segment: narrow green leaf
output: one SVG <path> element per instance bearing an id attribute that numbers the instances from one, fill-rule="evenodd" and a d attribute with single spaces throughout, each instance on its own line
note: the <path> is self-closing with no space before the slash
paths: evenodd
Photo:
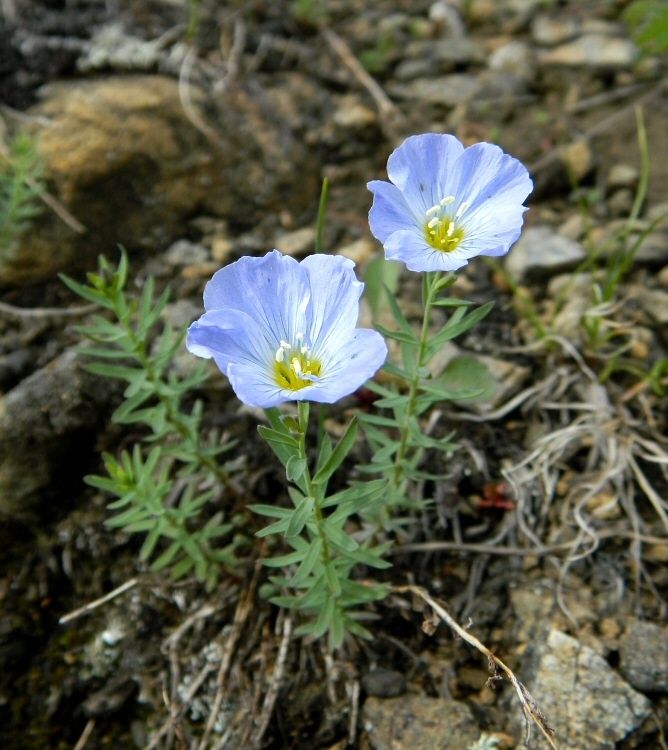
<path id="1" fill-rule="evenodd" d="M 165 524 L 164 519 L 155 519 L 153 527 L 147 536 L 142 546 L 139 554 L 140 560 L 147 560 L 153 552 L 162 534 L 162 530 Z"/>
<path id="2" fill-rule="evenodd" d="M 284 567 L 299 563 L 304 559 L 305 554 L 305 550 L 300 550 L 287 554 L 272 558 L 263 559 L 262 564 L 267 567 Z"/>
<path id="3" fill-rule="evenodd" d="M 378 408 L 383 408 L 394 409 L 398 407 L 403 407 L 407 406 L 410 400 L 408 395 L 396 394 L 391 397 L 382 398 L 374 402 L 374 406 Z"/>
<path id="4" fill-rule="evenodd" d="M 82 298 L 95 303 L 107 309 L 112 309 L 113 306 L 110 300 L 103 294 L 95 290 L 81 284 L 63 274 L 59 274 L 59 277 L 64 284 L 72 291 Z"/>
<path id="5" fill-rule="evenodd" d="M 372 549 L 367 549 L 361 548 L 347 554 L 357 563 L 362 564 L 378 569 L 389 569 L 393 564 L 383 559 L 382 555 L 391 545 L 389 542 L 379 547 Z"/>
<path id="6" fill-rule="evenodd" d="M 285 467 L 286 471 L 286 478 L 291 482 L 297 483 L 304 475 L 307 467 L 306 459 L 294 454 L 287 462 Z"/>
<path id="7" fill-rule="evenodd" d="M 421 392 L 428 394 L 434 398 L 431 400 L 458 400 L 477 399 L 485 393 L 485 388 L 481 387 L 477 387 L 467 388 L 463 387 L 457 388 L 449 388 L 436 382 L 422 383 L 419 386 Z"/>
<path id="8" fill-rule="evenodd" d="M 400 308 L 397 302 L 395 293 L 391 291 L 384 283 L 383 287 L 393 316 L 400 329 L 411 337 L 417 339 L 411 327 Z"/>
<path id="9" fill-rule="evenodd" d="M 326 601 L 333 601 L 335 597 L 339 596 L 341 592 L 341 582 L 339 579 L 338 573 L 333 563 L 330 560 L 324 567 L 325 579 L 327 583 L 327 587 L 329 588 L 329 595 Z"/>
<path id="10" fill-rule="evenodd" d="M 188 556 L 184 556 L 171 570 L 172 580 L 178 580 L 188 573 L 194 566 L 195 562 L 192 558 Z"/>
<path id="11" fill-rule="evenodd" d="M 393 340 L 416 347 L 419 347 L 419 340 L 417 336 L 411 332 L 409 333 L 402 331 L 392 331 L 377 323 L 375 325 L 376 330 L 385 337 Z"/>
<path id="12" fill-rule="evenodd" d="M 457 315 L 460 313 L 465 313 L 465 308 L 461 307 L 457 308 L 451 318 L 440 331 L 428 344 L 426 354 L 427 360 L 431 359 L 444 343 L 457 337 L 478 323 L 490 312 L 494 305 L 494 302 L 489 302 L 465 315 Z"/>
<path id="13" fill-rule="evenodd" d="M 315 497 L 306 496 L 300 503 L 291 514 L 285 534 L 286 537 L 294 537 L 301 533 L 313 511 L 315 503 Z"/>
<path id="14" fill-rule="evenodd" d="M 432 306 L 443 307 L 471 307 L 476 304 L 470 301 L 453 298 L 438 298 L 432 302 Z"/>
<path id="15" fill-rule="evenodd" d="M 401 445 L 400 441 L 393 441 L 376 452 L 372 459 L 372 463 L 383 464 L 395 454 Z"/>
<path id="16" fill-rule="evenodd" d="M 346 532 L 342 530 L 338 524 L 338 519 L 332 520 L 332 516 L 324 521 L 322 527 L 329 542 L 339 550 L 346 553 L 353 552 L 359 548 L 359 544 L 350 536 Z"/>
<path id="17" fill-rule="evenodd" d="M 388 473 L 393 472 L 395 467 L 393 462 L 387 462 L 385 463 L 376 465 L 376 464 L 365 465 L 357 467 L 357 469 L 360 473 L 367 474 L 383 474 L 387 475 Z"/>
<path id="18" fill-rule="evenodd" d="M 334 472 L 341 464 L 352 448 L 356 438 L 358 423 L 354 416 L 331 454 L 323 466 L 317 472 L 313 478 L 312 483 L 317 485 L 327 482 Z"/>
<path id="19" fill-rule="evenodd" d="M 284 424 L 281 418 L 281 413 L 275 406 L 264 410 L 265 414 L 273 429 L 278 432 L 288 435 L 290 434 L 288 428 Z"/>
<path id="20" fill-rule="evenodd" d="M 171 563 L 181 549 L 181 545 L 179 541 L 174 541 L 153 563 L 151 566 L 151 570 L 156 571 L 163 569 Z"/>
<path id="21" fill-rule="evenodd" d="M 286 519 L 290 517 L 293 511 L 287 508 L 270 505 L 256 504 L 247 506 L 251 511 L 259 515 L 272 518 Z"/>
<path id="22" fill-rule="evenodd" d="M 387 388 L 381 385 L 374 380 L 370 380 L 366 382 L 366 386 L 369 390 L 378 395 L 385 397 L 391 397 L 396 395 L 396 391 Z"/>
<path id="23" fill-rule="evenodd" d="M 295 585 L 298 586 L 302 585 L 310 575 L 321 556 L 323 543 L 321 538 L 317 537 L 310 544 L 303 559 L 296 572 L 293 579 Z"/>
<path id="24" fill-rule="evenodd" d="M 332 615 L 328 633 L 328 645 L 331 651 L 332 650 L 340 648 L 344 640 L 346 632 L 344 614 L 340 609 L 335 608 Z"/>
<path id="25" fill-rule="evenodd" d="M 383 370 L 387 373 L 395 377 L 397 377 L 405 381 L 409 381 L 411 378 L 411 376 L 407 369 L 401 368 L 391 363 L 387 362 L 383 365 Z M 408 347 L 409 351 L 413 353 L 413 348 Z"/>
<path id="26" fill-rule="evenodd" d="M 91 373 L 107 377 L 133 381 L 139 375 L 144 375 L 143 371 L 137 368 L 114 365 L 110 365 L 99 363 L 86 364 L 86 370 Z"/>
<path id="27" fill-rule="evenodd" d="M 357 502 L 364 503 L 369 500 L 367 499 L 383 492 L 387 485 L 387 480 L 382 479 L 366 482 L 350 487 L 336 494 L 331 496 L 324 501 L 321 507 L 324 508 L 335 506 L 350 502 Z"/>
<path id="28" fill-rule="evenodd" d="M 285 518 L 278 521 L 262 529 L 255 534 L 256 537 L 261 538 L 274 534 L 284 534 L 288 527 L 289 523 L 289 519 Z"/>
<path id="29" fill-rule="evenodd" d="M 324 434 L 318 455 L 316 465 L 316 471 L 322 467 L 331 456 L 333 449 L 332 440 L 328 434 Z"/>

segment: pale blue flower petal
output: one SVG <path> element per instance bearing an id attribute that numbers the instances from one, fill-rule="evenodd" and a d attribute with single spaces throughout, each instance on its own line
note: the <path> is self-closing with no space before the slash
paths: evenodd
<path id="1" fill-rule="evenodd" d="M 299 265 L 308 272 L 311 295 L 307 314 L 309 325 L 306 332 L 314 348 L 314 356 L 318 356 L 319 351 L 325 351 L 335 344 L 335 340 L 338 335 L 343 335 L 347 338 L 355 327 L 359 316 L 359 302 L 364 286 L 356 277 L 354 271 L 354 262 L 342 256 L 318 254 L 306 257 Z"/>
<path id="2" fill-rule="evenodd" d="M 420 221 L 422 217 L 416 217 L 411 210 L 399 189 L 391 183 L 376 180 L 368 183 L 367 187 L 374 195 L 373 205 L 369 213 L 369 222 L 373 235 L 384 243 L 391 234 L 401 228 L 416 231 L 420 230 Z"/>
<path id="3" fill-rule="evenodd" d="M 189 327 L 186 346 L 196 356 L 212 358 L 229 379 L 237 396 L 248 405 L 267 408 L 287 401 L 308 400 L 331 403 L 357 389 L 382 366 L 387 355 L 387 348 L 381 336 L 373 331 L 355 329 L 359 313 L 359 299 L 364 286 L 356 279 L 353 262 L 341 256 L 313 256 L 300 263 L 274 250 L 263 258 L 243 258 L 216 273 L 205 289 L 206 313 Z"/>
<path id="4" fill-rule="evenodd" d="M 262 408 L 269 408 L 293 399 L 293 392 L 278 388 L 275 381 L 266 370 L 262 370 L 252 365 L 242 362 L 228 364 L 226 372 L 237 398 L 244 403 L 250 406 Z M 308 399 L 307 392 L 315 389 L 311 387 L 306 387 L 296 392 L 303 399 Z"/>
<path id="5" fill-rule="evenodd" d="M 409 137 L 389 157 L 387 169 L 389 179 L 397 186 L 414 213 L 419 216 L 423 216 L 425 211 L 446 196 L 452 195 L 452 188 L 456 174 L 456 165 L 465 148 L 454 136 L 439 134 L 424 134 Z"/>
<path id="6" fill-rule="evenodd" d="M 387 259 L 404 263 L 409 270 L 430 272 L 435 271 L 447 272 L 456 270 L 468 264 L 468 255 L 460 248 L 450 253 L 444 253 L 434 249 L 416 233 L 402 230 L 392 234 L 384 246 Z"/>
<path id="7" fill-rule="evenodd" d="M 521 162 L 506 154 L 497 145 L 482 143 L 466 148 L 453 136 L 440 134 L 425 134 L 408 138 L 389 158 L 387 171 L 391 182 L 373 181 L 367 185 L 375 197 L 369 216 L 371 231 L 383 244 L 388 259 L 404 262 L 409 269 L 417 271 L 451 271 L 466 265 L 470 258 L 480 255 L 500 256 L 505 254 L 520 235 L 526 208 L 523 203 L 533 187 L 529 174 Z"/>
<path id="8" fill-rule="evenodd" d="M 188 330 L 186 345 L 189 351 L 198 356 L 208 358 L 213 357 L 222 371 L 226 372 L 227 365 L 231 362 L 245 361 L 256 366 L 264 365 L 269 357 L 273 357 L 279 342 L 274 337 L 268 339 L 262 326 L 246 313 L 238 310 L 214 310 L 204 314 L 200 319 L 192 324 Z"/>
<path id="9" fill-rule="evenodd" d="M 323 364 L 323 375 L 318 386 L 312 389 L 313 393 L 308 395 L 309 400 L 327 403 L 332 403 L 357 390 L 384 365 L 388 352 L 386 344 L 381 334 L 369 329 L 356 329 L 351 337 L 337 349 L 330 352 L 330 356 Z"/>
<path id="10" fill-rule="evenodd" d="M 508 205 L 522 204 L 531 191 L 533 186 L 527 170 L 521 162 L 504 153 L 500 147 L 487 143 L 478 143 L 464 150 L 457 164 L 458 182 L 452 186 L 452 193 L 468 203 L 469 210 L 487 201 L 494 200 Z"/>
<path id="11" fill-rule="evenodd" d="M 206 310 L 233 309 L 244 311 L 264 329 L 267 337 L 276 336 L 280 339 L 289 340 L 305 328 L 305 313 L 309 298 L 309 287 L 308 276 L 295 259 L 274 250 L 261 258 L 244 257 L 216 272 L 205 288 L 204 303 Z"/>

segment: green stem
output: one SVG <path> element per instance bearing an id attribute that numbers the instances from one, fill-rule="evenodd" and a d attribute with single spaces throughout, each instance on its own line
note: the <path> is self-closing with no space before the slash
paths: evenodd
<path id="1" fill-rule="evenodd" d="M 319 254 L 323 252 L 322 241 L 324 225 L 324 218 L 328 196 L 329 184 L 327 178 L 324 178 L 322 185 L 317 217 L 315 249 L 315 254 Z"/>
<path id="2" fill-rule="evenodd" d="M 310 471 L 307 462 L 304 474 L 307 490 L 309 496 L 315 498 L 313 514 L 317 529 L 318 535 L 322 543 L 322 558 L 325 568 L 331 563 L 331 552 L 327 537 L 323 528 L 324 517 L 322 511 L 321 504 L 317 499 L 317 489 L 313 483 Z M 300 431 L 299 436 L 299 444 L 300 458 L 307 460 L 306 447 L 306 439 L 309 417 L 309 402 L 305 401 L 298 401 L 298 410 Z M 330 594 L 335 594 L 331 590 Z"/>
<path id="3" fill-rule="evenodd" d="M 441 278 L 440 272 L 425 273 L 425 278 L 423 282 L 423 301 L 424 313 L 420 338 L 415 360 L 415 366 L 409 384 L 409 400 L 403 415 L 400 431 L 400 445 L 395 457 L 395 462 L 391 481 L 393 488 L 397 489 L 402 485 L 404 471 L 403 466 L 410 445 L 410 433 L 409 424 L 414 415 L 421 377 L 420 373 L 426 364 L 426 353 L 429 340 L 429 333 L 431 314 L 437 286 Z"/>

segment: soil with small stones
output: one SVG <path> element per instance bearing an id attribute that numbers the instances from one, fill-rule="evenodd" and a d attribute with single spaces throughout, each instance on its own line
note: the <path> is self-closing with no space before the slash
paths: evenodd
<path id="1" fill-rule="evenodd" d="M 468 704 L 481 731 L 509 732 L 506 747 L 520 747 L 522 734 L 507 716 L 521 711 L 507 686 L 490 691 L 485 660 L 441 626 L 432 636 L 421 630 L 426 611 L 408 596 L 395 595 L 376 606 L 372 642 L 349 641 L 331 660 L 320 644 L 292 639 L 275 703 L 259 735 L 261 710 L 274 672 L 286 620 L 258 594 L 266 575 L 257 558 L 279 552 L 281 542 L 249 545 L 238 568 L 208 594 L 194 579 L 173 583 L 138 563 L 141 541 L 105 526 L 107 499 L 83 487 L 83 476 L 102 471 L 100 453 L 130 447 L 138 434 L 109 425 L 83 445 L 62 471 L 69 476 L 37 523 L 5 518 L 0 523 L 0 745 L 7 750 L 197 747 L 220 689 L 219 664 L 229 657 L 218 723 L 207 747 L 284 749 L 374 748 L 356 711 L 366 698 L 367 675 L 379 667 L 404 676 L 412 693 L 453 697 Z M 650 557 L 638 557 L 625 533 L 633 531 L 629 518 L 641 518 L 648 537 L 666 537 L 648 502 L 639 498 L 637 516 L 615 516 L 618 539 L 608 533 L 597 552 L 564 567 L 564 555 L 533 553 L 522 528 L 512 524 L 518 500 L 501 472 L 524 459 L 537 431 L 563 428 L 581 414 L 540 405 L 512 410 L 495 420 L 471 420 L 469 410 L 450 408 L 435 434 L 455 431 L 463 447 L 453 457 L 446 486 L 423 488 L 437 502 L 416 516 L 402 544 L 425 545 L 420 551 L 395 551 L 393 568 L 384 578 L 394 584 L 416 583 L 443 600 L 451 613 L 511 667 L 521 670 L 522 651 L 543 623 L 599 646 L 612 666 L 618 665 L 619 636 L 638 613 L 651 622 L 665 623 L 668 580 L 659 543 Z M 534 77 L 524 95 L 445 109 L 400 98 L 375 118 L 368 131 L 352 134 L 321 121 L 304 134 L 331 185 L 325 244 L 334 249 L 366 235 L 367 179 L 382 178 L 387 156 L 403 137 L 428 130 L 454 131 L 463 141 L 494 140 L 537 171 L 526 225 L 547 224 L 556 228 L 578 212 L 577 197 L 590 199 L 595 220 L 602 225 L 614 218 L 605 199 L 605 176 L 616 162 L 639 164 L 632 104 L 656 83 L 636 80 L 631 72 L 557 67 Z M 326 22 L 353 57 L 365 60 L 383 89 L 391 92 L 403 47 L 411 41 L 408 19 L 425 28 L 433 3 L 385 0 L 369 5 L 351 0 L 322 3 L 191 1 L 199 16 L 192 42 L 212 85 L 236 54 L 236 85 L 271 87 L 272 77 L 299 70 L 334 97 L 353 94 L 373 113 L 379 104 L 322 33 Z M 112 74 L 110 69 L 83 74 L 76 66 L 99 26 L 118 21 L 126 33 L 146 40 L 164 37 L 165 48 L 183 40 L 192 17 L 179 4 L 155 0 L 8 0 L 0 5 L 0 115 L 9 122 L 37 100 L 39 88 L 48 82 Z M 463 348 L 530 368 L 535 384 L 563 372 L 543 401 L 584 398 L 580 379 L 588 366 L 603 370 L 596 354 L 586 353 L 580 369 L 560 346 L 525 346 L 537 340 L 525 316 L 519 314 L 503 278 L 481 262 L 461 273 L 462 293 L 477 304 L 496 298 L 496 311 L 461 343 Z M 244 461 L 242 473 L 225 501 L 227 513 L 242 512 L 251 502 L 287 502 L 282 475 L 256 433 L 257 416 L 243 410 L 215 378 L 204 392 L 207 429 L 226 428 Z M 78 340 L 70 321 L 0 317 L 3 353 L 2 386 L 6 393 Z M 648 441 L 665 433 L 666 399 L 642 388 L 632 395 L 637 379 L 620 372 L 606 382 L 607 393 Z M 648 204 L 668 203 L 668 100 L 664 91 L 647 105 L 645 119 L 652 160 Z M 642 361 L 628 360 L 646 370 L 668 355 L 666 330 L 640 312 L 637 290 L 651 284 L 659 268 L 636 267 L 629 278 L 623 310 L 652 333 L 653 348 Z M 576 192 L 554 152 L 624 109 L 632 113 L 588 141 L 596 163 Z M 199 302 L 204 279 L 145 255 L 132 247 L 133 271 L 141 279 L 160 267 L 159 285 L 170 284 L 175 298 Z M 555 503 L 570 498 L 569 485 L 598 471 L 591 430 L 576 446 L 555 455 L 560 483 Z M 471 19 L 469 35 L 488 49 L 529 37 L 530 16 L 515 15 L 504 24 L 492 13 Z M 79 304 L 57 281 L 3 291 L 4 302 L 27 308 Z M 617 23 L 625 2 L 557 2 L 545 4 L 563 18 Z M 533 528 L 545 547 L 570 541 L 578 526 L 558 507 L 549 507 Z M 656 723 L 615 746 L 621 748 L 657 748 L 668 718 L 665 695 L 653 695 Z M 338 432 L 354 408 L 371 408 L 362 393 L 332 411 L 329 427 Z M 404 273 L 397 294 L 409 311 L 419 297 L 419 281 Z M 130 582 L 127 592 L 61 625 L 59 619 Z M 292 230 L 294 218 L 272 216 L 257 230 L 271 243 L 271 226 Z M 543 316 L 551 310 L 543 282 L 526 289 Z M 665 475 L 651 467 L 646 473 L 661 498 L 668 497 Z M 540 590 L 544 595 L 528 614 L 517 602 Z M 505 541 L 484 554 L 476 547 L 500 535 Z M 203 239 L 196 221 L 183 231 L 193 242 Z M 233 45 L 243 27 L 242 50 Z M 311 124 L 311 111 L 296 114 Z M 165 729 L 157 745 L 150 739 Z"/>

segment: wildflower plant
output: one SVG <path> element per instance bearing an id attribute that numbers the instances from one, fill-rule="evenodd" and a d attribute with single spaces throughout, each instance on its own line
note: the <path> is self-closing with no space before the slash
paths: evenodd
<path id="1" fill-rule="evenodd" d="M 282 534 L 294 552 L 264 562 L 271 566 L 293 568 L 287 575 L 272 577 L 273 601 L 283 606 L 311 611 L 317 616 L 300 630 L 318 636 L 329 631 L 331 645 L 340 645 L 346 631 L 368 635 L 359 621 L 365 614 L 352 608 L 385 595 L 384 588 L 361 585 L 350 579 L 351 570 L 358 562 L 378 568 L 388 567 L 381 557 L 384 547 L 358 543 L 344 528 L 350 517 L 380 499 L 385 483 L 381 480 L 328 496 L 328 482 L 354 445 L 358 423 L 354 417 L 335 447 L 327 437 L 321 442 L 313 471 L 309 466 L 306 443 L 309 417 L 309 402 L 333 403 L 356 390 L 384 364 L 388 352 L 381 334 L 369 329 L 356 329 L 363 284 L 356 279 L 351 261 L 341 256 L 313 255 L 299 262 L 274 250 L 262 258 L 245 257 L 218 271 L 204 289 L 205 314 L 188 329 L 187 348 L 196 355 L 214 359 L 244 404 L 265 408 L 270 427 L 260 426 L 260 432 L 284 466 L 294 508 L 289 510 L 273 505 L 254 505 L 253 511 L 277 520 L 264 529 L 259 535 Z M 282 416 L 276 407 L 291 401 L 298 401 L 298 416 Z"/>
<path id="2" fill-rule="evenodd" d="M 41 211 L 39 200 L 45 189 L 43 181 L 43 167 L 40 161 L 35 140 L 25 133 L 20 133 L 5 145 L 0 141 L 0 257 L 10 261 L 15 252 L 17 241 L 33 220 Z"/>
<path id="3" fill-rule="evenodd" d="M 65 276 L 60 277 L 70 289 L 112 315 L 97 315 L 91 324 L 78 327 L 77 331 L 88 339 L 89 345 L 79 346 L 79 352 L 95 360 L 85 367 L 92 373 L 126 382 L 125 399 L 111 416 L 115 424 L 145 426 L 149 431 L 144 441 L 117 457 L 107 453 L 103 454 L 107 476 L 93 475 L 86 477 L 87 483 L 118 498 L 107 507 L 116 513 L 107 521 L 107 525 L 146 535 L 140 553 L 141 560 L 152 561 L 151 570 L 169 569 L 175 580 L 191 572 L 209 588 L 213 588 L 223 568 L 236 565 L 236 548 L 243 540 L 238 528 L 239 518 L 226 519 L 222 510 L 202 518 L 204 508 L 217 503 L 223 495 L 233 464 L 219 460 L 235 445 L 230 441 L 221 441 L 212 433 L 206 441 L 201 437 L 202 403 L 196 400 L 189 413 L 183 407 L 189 393 L 209 378 L 203 367 L 197 367 L 187 376 L 181 377 L 170 367 L 175 354 L 182 346 L 185 334 L 164 326 L 157 345 L 153 345 L 154 333 L 169 299 L 168 288 L 156 300 L 153 278 L 146 279 L 140 300 L 132 300 L 127 293 L 128 260 L 124 251 L 117 269 L 113 269 L 104 257 L 99 258 L 99 274 L 88 273 L 88 284 L 81 284 Z"/>
<path id="4" fill-rule="evenodd" d="M 533 186 L 526 168 L 495 145 L 482 143 L 466 148 L 451 135 L 425 134 L 408 138 L 389 158 L 387 169 L 391 182 L 373 181 L 367 185 L 375 197 L 368 219 L 373 233 L 384 245 L 386 258 L 404 262 L 409 270 L 423 271 L 422 288 L 423 319 L 418 333 L 414 331 L 391 293 L 387 298 L 399 330 L 393 331 L 377 326 L 385 336 L 396 341 L 401 350 L 402 364 L 390 363 L 384 368 L 396 381 L 394 388 L 371 382 L 368 387 L 380 397 L 374 406 L 391 411 L 391 416 L 369 414 L 361 416 L 368 439 L 375 450 L 373 460 L 363 471 L 388 477 L 388 505 L 411 505 L 411 483 L 444 478 L 422 466 L 429 450 L 448 455 L 456 448 L 450 438 L 434 438 L 423 433 L 419 418 L 438 402 L 478 397 L 485 390 L 486 374 L 475 360 L 458 362 L 456 384 L 452 383 L 452 367 L 434 376 L 428 366 L 444 344 L 469 330 L 490 312 L 493 302 L 476 308 L 470 302 L 443 295 L 456 282 L 455 270 L 467 264 L 469 259 L 480 255 L 503 256 L 521 233 L 525 200 Z M 451 310 L 451 316 L 435 331 L 431 330 L 435 310 Z M 461 388 L 462 379 L 469 382 L 469 387 Z M 468 376 L 462 378 L 462 364 Z"/>
<path id="5" fill-rule="evenodd" d="M 490 312 L 492 303 L 479 306 L 444 295 L 456 280 L 455 271 L 477 255 L 503 256 L 520 234 L 531 179 L 523 166 L 496 146 L 481 143 L 467 149 L 452 136 L 428 134 L 410 138 L 391 155 L 387 168 L 391 182 L 369 182 L 374 199 L 369 218 L 372 232 L 385 246 L 386 258 L 404 263 L 409 270 L 422 272 L 423 319 L 415 331 L 388 288 L 387 297 L 397 328 L 357 329 L 362 285 L 349 259 L 320 253 L 326 184 L 319 209 L 316 253 L 299 262 L 274 250 L 261 257 L 244 257 L 216 272 L 204 290 L 204 314 L 188 328 L 186 345 L 191 354 L 214 361 L 242 403 L 265 411 L 266 422 L 257 429 L 284 467 L 291 507 L 269 502 L 251 505 L 251 510 L 270 521 L 256 536 L 281 538 L 291 550 L 263 562 L 276 571 L 262 591 L 274 604 L 307 614 L 297 633 L 318 637 L 327 634 L 330 647 L 338 647 L 348 633 L 371 638 L 364 622 L 374 615 L 366 605 L 387 595 L 388 585 L 356 578 L 356 567 L 380 570 L 391 566 L 384 558 L 394 532 L 411 519 L 399 518 L 401 509 L 419 506 L 415 488 L 422 480 L 442 479 L 430 458 L 434 452 L 447 456 L 456 448 L 451 436 L 433 437 L 424 430 L 424 418 L 439 401 L 477 397 L 489 386 L 489 376 L 472 360 L 463 360 L 437 374 L 428 367 L 444 344 L 470 329 Z M 178 558 L 178 575 L 194 568 L 199 578 L 215 583 L 209 564 L 223 565 L 235 547 L 213 550 L 209 541 L 234 532 L 220 517 L 197 527 L 192 516 L 222 492 L 228 467 L 217 467 L 220 454 L 230 446 L 200 440 L 201 405 L 186 413 L 181 399 L 205 379 L 201 368 L 183 381 L 169 373 L 169 361 L 182 341 L 167 330 L 161 346 L 151 354 L 146 337 L 167 301 L 165 294 L 155 302 L 150 282 L 138 303 L 128 303 L 124 293 L 128 265 L 125 256 L 114 274 L 103 260 L 100 275 L 90 275 L 88 287 L 66 279 L 69 288 L 115 314 L 115 323 L 103 317 L 80 331 L 95 343 L 83 351 L 106 361 L 90 366 L 95 373 L 127 380 L 126 400 L 113 417 L 119 422 L 148 424 L 150 450 L 142 446 L 117 458 L 105 456 L 109 478 L 93 477 L 88 481 L 120 498 L 110 507 L 124 510 L 110 522 L 148 535 L 141 555 L 151 555 L 163 535 L 172 542 L 153 565 L 159 568 Z M 378 397 L 371 412 L 354 414 L 336 442 L 324 430 L 324 409 L 365 385 Z M 360 421 L 373 457 L 351 480 L 339 474 L 357 441 Z M 170 502 L 177 479 L 186 483 L 178 510 Z M 389 362 L 385 338 L 395 341 L 402 360 Z M 309 424 L 312 401 L 318 405 L 318 429 Z M 381 367 L 387 376 L 382 384 L 373 379 Z M 107 363 L 107 359 L 133 360 L 135 365 Z"/>

